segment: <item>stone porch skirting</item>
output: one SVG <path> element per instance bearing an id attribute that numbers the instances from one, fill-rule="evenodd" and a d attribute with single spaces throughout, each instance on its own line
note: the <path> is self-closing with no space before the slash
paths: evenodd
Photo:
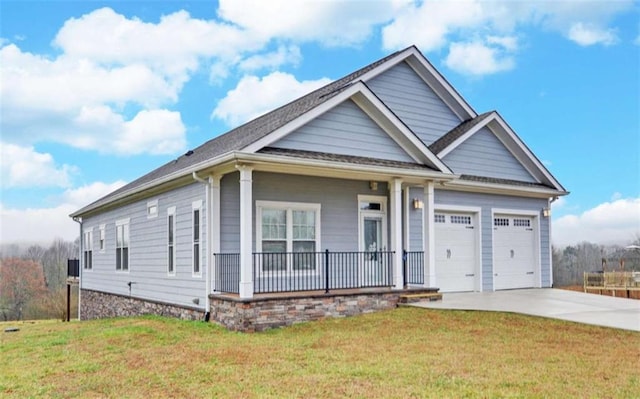
<path id="1" fill-rule="evenodd" d="M 436 292 L 438 289 L 418 289 L 392 290 L 388 288 L 335 291 L 330 293 L 316 292 L 287 293 L 263 295 L 248 299 L 242 299 L 235 295 L 219 295 L 213 294 L 209 296 L 211 305 L 210 321 L 219 324 L 232 331 L 253 332 L 331 317 L 346 317 L 396 308 L 402 295 L 406 295 Z M 81 320 L 115 317 L 126 317 L 152 314 L 188 320 L 205 320 L 206 316 L 203 309 L 181 307 L 174 305 L 136 298 L 83 289 L 81 293 Z"/>

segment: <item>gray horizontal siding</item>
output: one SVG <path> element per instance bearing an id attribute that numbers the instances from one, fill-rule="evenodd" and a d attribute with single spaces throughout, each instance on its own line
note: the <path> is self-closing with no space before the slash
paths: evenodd
<path id="1" fill-rule="evenodd" d="M 423 209 L 414 209 L 411 202 L 414 198 L 424 201 L 424 189 L 421 187 L 412 187 L 409 189 L 410 201 L 408 212 L 409 212 L 409 235 L 408 240 L 409 246 L 406 250 L 413 251 L 422 251 L 423 245 L 423 241 L 422 236 L 423 232 L 422 228 L 423 222 Z"/>
<path id="2" fill-rule="evenodd" d="M 414 161 L 400 146 L 351 100 L 347 100 L 339 105 L 308 123 L 272 145 L 277 148 L 294 149 L 346 155 L 369 157 L 390 160 L 412 162 Z"/>
<path id="3" fill-rule="evenodd" d="M 255 250 L 255 232 L 256 228 L 255 213 L 255 201 L 271 201 L 317 203 L 321 204 L 321 246 L 318 250 L 343 251 L 358 251 L 358 195 L 372 195 L 387 196 L 387 184 L 380 182 L 377 191 L 370 190 L 368 181 L 359 181 L 258 172 L 253 172 L 253 246 Z M 239 173 L 231 173 L 222 179 L 221 201 L 222 205 L 221 248 L 222 252 L 235 253 L 239 251 L 240 226 L 239 221 Z"/>
<path id="4" fill-rule="evenodd" d="M 459 118 L 442 100 L 415 72 L 408 64 L 402 62 L 366 83 L 377 96 L 424 142 L 429 145 L 462 122 Z"/>
<path id="5" fill-rule="evenodd" d="M 193 299 L 199 298 L 201 307 L 205 305 L 206 251 L 207 231 L 205 189 L 202 184 L 196 183 L 94 216 L 83 221 L 83 228 L 93 228 L 93 270 L 83 270 L 82 281 L 82 288 L 135 297 L 187 306 L 194 306 Z M 116 221 L 130 218 L 129 272 L 116 272 Z M 201 220 L 201 262 L 202 277 L 192 277 L 192 202 L 202 199 Z M 176 221 L 175 244 L 176 255 L 175 276 L 167 275 L 167 237 L 168 231 L 167 208 L 176 206 Z M 147 218 L 147 201 L 158 199 L 158 216 L 153 218 Z M 104 252 L 98 251 L 99 229 L 100 224 L 105 224 L 105 239 L 106 247 Z M 133 283 L 129 292 L 128 281 Z"/>
<path id="6" fill-rule="evenodd" d="M 482 282 L 483 290 L 493 290 L 493 263 L 492 234 L 493 228 L 492 209 L 498 208 L 540 212 L 547 204 L 547 200 L 543 199 L 504 196 L 489 194 L 467 193 L 455 191 L 435 190 L 435 203 L 440 204 L 481 207 L 482 239 Z M 543 287 L 549 287 L 551 283 L 549 249 L 549 218 L 539 217 L 540 223 L 541 280 Z"/>
<path id="7" fill-rule="evenodd" d="M 487 127 L 481 129 L 470 137 L 451 152 L 444 157 L 443 161 L 452 169 L 454 173 L 496 178 L 508 179 L 526 182 L 538 182 L 509 151 L 504 145 Z"/>

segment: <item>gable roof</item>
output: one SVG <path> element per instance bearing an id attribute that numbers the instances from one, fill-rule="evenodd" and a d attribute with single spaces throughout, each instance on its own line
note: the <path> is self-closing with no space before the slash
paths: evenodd
<path id="1" fill-rule="evenodd" d="M 87 211 L 107 204 L 113 199 L 123 196 L 130 192 L 135 192 L 137 188 L 146 186 L 154 181 L 167 177 L 192 168 L 207 161 L 233 151 L 238 151 L 256 141 L 336 95 L 346 88 L 363 75 L 397 56 L 407 49 L 391 54 L 381 59 L 295 100 L 271 111 L 206 142 L 192 150 L 114 191 L 100 199 L 71 214 L 72 217 L 79 216 Z"/>
<path id="2" fill-rule="evenodd" d="M 463 143 L 477 132 L 486 127 L 498 138 L 507 149 L 521 164 L 524 168 L 542 184 L 564 193 L 567 191 L 564 188 L 551 174 L 548 170 L 504 120 L 498 112 L 494 110 L 465 121 L 433 143 L 429 147 L 430 150 L 442 159 Z"/>
<path id="3" fill-rule="evenodd" d="M 429 148 L 434 154 L 439 154 L 457 140 L 472 130 L 487 119 L 491 112 L 487 112 L 470 119 L 466 120 L 431 144 Z"/>
<path id="4" fill-rule="evenodd" d="M 484 122 L 487 114 L 478 115 L 473 109 L 420 52 L 414 45 L 387 56 L 341 78 L 208 141 L 192 150 L 77 211 L 69 216 L 76 217 L 136 194 L 186 176 L 203 168 L 212 166 L 224 158 L 239 152 L 255 153 L 272 142 L 266 137 L 279 130 L 289 130 L 284 128 L 297 120 L 303 120 L 302 115 L 313 115 L 312 111 L 320 109 L 322 105 L 337 97 L 352 99 L 380 125 L 415 159 L 430 168 L 447 174 L 452 174 L 451 170 L 439 158 L 438 152 L 445 150 L 476 126 Z M 465 122 L 428 147 L 368 88 L 365 82 L 377 76 L 401 62 L 406 62 L 440 97 Z"/>

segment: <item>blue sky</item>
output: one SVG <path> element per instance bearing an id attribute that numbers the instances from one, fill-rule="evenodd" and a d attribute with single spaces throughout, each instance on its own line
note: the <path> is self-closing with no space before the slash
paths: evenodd
<path id="1" fill-rule="evenodd" d="M 244 1 L 111 1 L 1 1 L 0 70 L 2 174 L 0 242 L 49 241 L 56 237 L 74 239 L 79 230 L 67 214 L 230 128 L 399 49 L 415 44 L 478 113 L 496 109 L 572 195 L 553 204 L 554 243 L 562 245 L 583 241 L 626 244 L 640 237 L 640 3 L 632 1 L 486 2 L 473 0 L 449 2 L 373 1 L 258 2 Z"/>

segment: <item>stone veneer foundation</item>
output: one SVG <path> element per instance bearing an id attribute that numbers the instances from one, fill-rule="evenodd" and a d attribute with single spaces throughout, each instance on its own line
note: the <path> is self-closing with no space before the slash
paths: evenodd
<path id="1" fill-rule="evenodd" d="M 210 295 L 211 311 L 210 320 L 223 326 L 232 331 L 253 332 L 331 317 L 344 317 L 396 308 L 402 295 L 437 292 L 437 289 L 414 289 L 404 290 L 372 289 L 364 291 L 359 290 L 327 293 L 315 293 L 271 295 L 244 299 L 229 295 Z M 128 316 L 137 316 L 150 314 L 190 320 L 204 320 L 205 315 L 203 310 L 180 307 L 173 305 L 89 290 L 81 290 L 81 320 Z"/>
<path id="2" fill-rule="evenodd" d="M 187 320 L 204 320 L 204 311 L 199 309 L 181 307 L 169 304 L 113 294 L 100 292 L 91 290 L 81 289 L 80 312 L 80 320 L 107 318 L 114 317 L 125 317 L 145 315 L 155 315 L 171 317 Z"/>
<path id="3" fill-rule="evenodd" d="M 344 317 L 397 308 L 401 295 L 432 292 L 437 292 L 437 289 L 426 289 L 398 290 L 381 289 L 375 290 L 309 294 L 303 295 L 288 294 L 242 299 L 232 296 L 210 295 L 211 307 L 211 320 L 218 323 L 231 330 L 245 332 L 253 332 L 331 317 Z"/>

